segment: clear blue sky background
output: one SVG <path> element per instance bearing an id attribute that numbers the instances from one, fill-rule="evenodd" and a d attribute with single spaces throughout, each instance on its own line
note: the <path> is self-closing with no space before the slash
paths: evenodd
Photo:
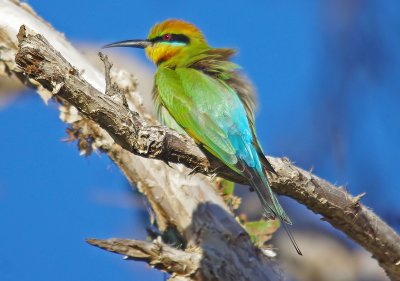
<path id="1" fill-rule="evenodd" d="M 333 182 L 346 185 L 352 195 L 367 191 L 364 202 L 399 230 L 400 220 L 400 187 L 398 158 L 400 160 L 400 52 L 400 19 L 398 15 L 400 4 L 397 0 L 377 1 L 352 1 L 340 0 L 318 1 L 229 1 L 112 1 L 33 1 L 28 1 L 38 13 L 73 41 L 94 42 L 99 45 L 125 39 L 145 37 L 153 23 L 172 17 L 183 18 L 196 24 L 202 29 L 213 46 L 238 48 L 240 52 L 236 59 L 257 87 L 261 106 L 257 118 L 257 127 L 262 144 L 268 154 L 288 157 L 306 169 L 313 166 L 316 173 Z M 120 256 L 106 253 L 84 243 L 86 237 L 125 237 L 145 239 L 141 200 L 133 194 L 118 169 L 103 155 L 93 155 L 88 159 L 78 155 L 75 145 L 61 142 L 65 135 L 65 125 L 59 120 L 56 105 L 46 106 L 34 93 L 24 96 L 0 111 L 0 280 L 8 281 L 39 280 L 163 280 L 163 275 L 142 263 L 122 261 Z M 285 202 L 293 209 L 304 210 L 293 202 Z M 144 55 L 138 50 L 131 51 L 144 60 Z M 302 211 L 294 220 L 301 221 Z"/>

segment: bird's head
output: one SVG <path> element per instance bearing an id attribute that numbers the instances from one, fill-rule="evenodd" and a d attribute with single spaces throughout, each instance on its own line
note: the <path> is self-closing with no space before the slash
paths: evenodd
<path id="1" fill-rule="evenodd" d="M 132 47 L 145 49 L 147 55 L 156 65 L 167 64 L 178 65 L 180 61 L 188 60 L 192 56 L 201 52 L 209 47 L 201 31 L 194 25 L 182 20 L 174 19 L 169 19 L 161 23 L 156 24 L 151 30 L 147 39 L 141 40 L 128 40 L 115 43 L 104 46 L 105 48 L 114 47 Z"/>

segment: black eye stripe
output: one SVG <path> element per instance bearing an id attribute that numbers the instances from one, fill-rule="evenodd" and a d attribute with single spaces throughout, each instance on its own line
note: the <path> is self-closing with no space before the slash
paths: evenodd
<path id="1" fill-rule="evenodd" d="M 171 37 L 171 41 L 181 42 L 182 43 L 186 43 L 186 44 L 190 42 L 189 36 L 188 38 L 186 35 L 180 34 L 171 34 L 172 38 Z"/>
<path id="2" fill-rule="evenodd" d="M 159 36 L 152 39 L 149 40 L 154 43 L 161 42 L 176 42 L 183 43 L 187 44 L 190 43 L 190 39 L 186 35 L 180 34 L 170 34 L 170 36 L 171 36 L 169 40 L 166 40 L 162 37 L 164 36 Z"/>

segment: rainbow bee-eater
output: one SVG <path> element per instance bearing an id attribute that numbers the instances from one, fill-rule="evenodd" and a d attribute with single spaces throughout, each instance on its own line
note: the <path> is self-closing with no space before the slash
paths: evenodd
<path id="1" fill-rule="evenodd" d="M 251 186 L 256 192 L 262 204 L 266 217 L 272 219 L 277 218 L 281 220 L 297 252 L 301 253 L 289 230 L 285 225 L 291 222 L 272 191 L 266 175 L 266 170 L 274 172 L 272 167 L 264 155 L 256 136 L 254 120 L 254 102 L 251 84 L 242 76 L 239 70 L 239 66 L 230 60 L 235 53 L 234 49 L 220 48 L 213 48 L 207 43 L 203 34 L 196 26 L 182 20 L 170 19 L 154 26 L 145 40 L 128 40 L 110 44 L 104 47 L 127 47 L 144 48 L 149 59 L 157 65 L 153 95 L 154 101 L 160 121 L 166 125 L 190 136 L 200 147 L 213 155 L 235 172 L 246 178 Z"/>

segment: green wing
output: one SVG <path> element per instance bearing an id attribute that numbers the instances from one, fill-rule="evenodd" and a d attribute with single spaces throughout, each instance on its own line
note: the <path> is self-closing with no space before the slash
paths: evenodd
<path id="1" fill-rule="evenodd" d="M 160 102 L 180 127 L 198 143 L 202 145 L 211 153 L 233 170 L 248 177 L 250 183 L 255 189 L 264 207 L 265 213 L 273 219 L 277 215 L 284 221 L 290 223 L 289 219 L 277 200 L 270 187 L 261 165 L 256 147 L 253 142 L 253 132 L 244 107 L 234 89 L 217 79 L 211 77 L 197 70 L 189 68 L 178 68 L 174 69 L 160 68 L 156 74 L 156 84 Z"/>
<path id="2" fill-rule="evenodd" d="M 179 125 L 197 142 L 232 169 L 238 171 L 235 167 L 238 161 L 235 148 L 232 145 L 227 134 L 215 120 L 220 115 L 228 115 L 229 109 L 229 97 L 233 95 L 226 86 L 218 81 L 194 69 L 186 68 L 178 68 L 174 70 L 166 68 L 159 68 L 156 74 L 156 84 L 159 100 L 162 105 Z"/>

